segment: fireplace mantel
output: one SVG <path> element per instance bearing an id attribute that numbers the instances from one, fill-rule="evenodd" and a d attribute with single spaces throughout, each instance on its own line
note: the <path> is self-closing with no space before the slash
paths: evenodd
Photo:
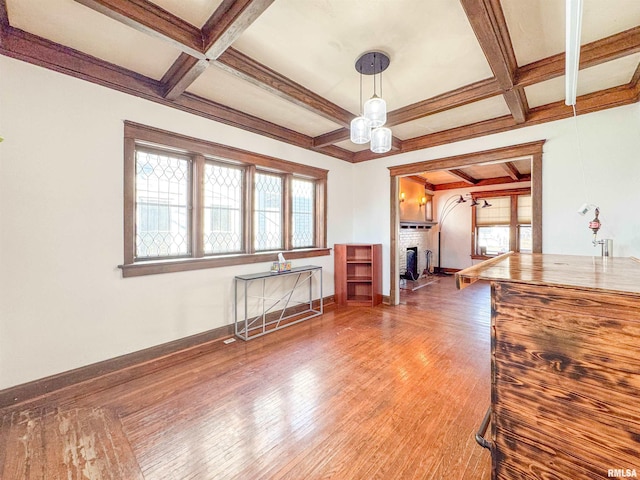
<path id="1" fill-rule="evenodd" d="M 428 221 L 410 221 L 400 220 L 400 229 L 431 229 L 438 222 Z"/>

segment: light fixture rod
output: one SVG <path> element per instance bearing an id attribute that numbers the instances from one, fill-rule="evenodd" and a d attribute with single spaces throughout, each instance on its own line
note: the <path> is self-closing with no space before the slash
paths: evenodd
<path id="1" fill-rule="evenodd" d="M 566 45 L 565 68 L 565 104 L 569 106 L 575 105 L 577 93 L 577 82 L 579 66 L 580 45 L 583 5 L 583 0 L 566 0 Z"/>

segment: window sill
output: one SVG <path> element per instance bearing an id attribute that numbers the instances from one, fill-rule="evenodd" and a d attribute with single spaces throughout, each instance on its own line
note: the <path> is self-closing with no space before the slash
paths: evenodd
<path id="1" fill-rule="evenodd" d="M 132 264 L 118 265 L 122 270 L 122 276 L 125 278 L 130 277 L 195 270 L 240 265 L 265 262 L 276 261 L 278 253 L 282 253 L 287 260 L 316 257 L 330 255 L 331 248 L 312 248 L 296 250 L 264 252 L 252 254 L 237 254 L 212 257 L 147 261 Z"/>

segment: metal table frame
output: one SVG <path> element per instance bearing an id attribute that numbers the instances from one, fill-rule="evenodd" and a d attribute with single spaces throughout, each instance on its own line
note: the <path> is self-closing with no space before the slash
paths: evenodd
<path id="1" fill-rule="evenodd" d="M 265 272 L 236 276 L 234 280 L 234 313 L 235 335 L 246 341 L 323 314 L 323 300 L 322 267 L 311 265 L 293 268 L 289 271 L 277 273 Z M 272 298 L 265 296 L 267 280 L 291 275 L 296 276 L 293 287 L 285 292 L 278 298 Z M 252 297 L 261 300 L 261 313 L 255 316 L 248 318 L 248 288 L 255 281 L 262 281 L 261 295 Z M 320 289 L 319 308 L 313 308 L 313 278 L 318 276 Z M 240 281 L 243 283 L 244 299 L 244 318 L 238 319 L 239 312 L 238 305 L 238 290 Z M 308 282 L 308 300 L 303 302 L 291 299 L 295 292 L 303 289 Z M 293 313 L 286 311 L 303 305 L 307 308 L 300 310 L 294 309 Z M 285 304 L 279 312 L 274 308 L 283 303 Z M 291 321 L 286 321 L 295 317 L 301 317 Z"/>

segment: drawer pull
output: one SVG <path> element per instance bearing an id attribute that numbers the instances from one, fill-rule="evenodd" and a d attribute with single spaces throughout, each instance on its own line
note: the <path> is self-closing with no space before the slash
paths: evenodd
<path id="1" fill-rule="evenodd" d="M 475 435 L 476 442 L 482 447 L 491 450 L 491 442 L 484 438 L 486 432 L 491 418 L 491 407 L 489 407 L 486 413 L 478 431 Z"/>

